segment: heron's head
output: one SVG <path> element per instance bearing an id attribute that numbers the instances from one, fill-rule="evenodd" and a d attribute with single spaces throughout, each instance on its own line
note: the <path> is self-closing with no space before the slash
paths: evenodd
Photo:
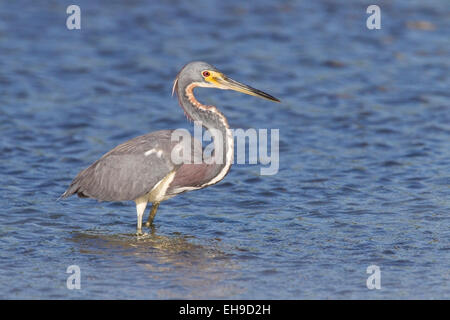
<path id="1" fill-rule="evenodd" d="M 255 96 L 263 98 L 271 101 L 280 102 L 278 99 L 264 92 L 239 82 L 228 77 L 213 66 L 205 62 L 195 61 L 196 62 L 191 62 L 184 66 L 177 76 L 174 83 L 173 92 L 175 91 L 178 84 L 188 85 L 189 84 L 194 83 L 198 86 L 203 87 L 216 88 L 226 90 L 232 90 Z"/>

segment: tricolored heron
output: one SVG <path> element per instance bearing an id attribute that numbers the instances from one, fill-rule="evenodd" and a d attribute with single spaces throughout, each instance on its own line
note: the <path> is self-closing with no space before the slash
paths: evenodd
<path id="1" fill-rule="evenodd" d="M 203 161 L 202 154 L 199 162 L 176 163 L 171 159 L 172 151 L 179 145 L 171 138 L 174 130 L 165 130 L 153 132 L 130 140 L 116 147 L 104 155 L 98 160 L 78 174 L 61 197 L 65 198 L 74 194 L 83 197 L 93 198 L 102 201 L 117 201 L 134 200 L 136 204 L 137 216 L 137 234 L 142 235 L 142 217 L 149 201 L 153 204 L 146 224 L 148 228 L 152 223 L 159 205 L 163 201 L 183 192 L 200 189 L 217 183 L 223 179 L 229 171 L 233 158 L 234 145 L 233 137 L 226 118 L 216 107 L 201 104 L 194 96 L 193 89 L 197 87 L 228 89 L 278 102 L 277 98 L 246 85 L 230 79 L 210 64 L 203 62 L 190 62 L 181 69 L 174 82 L 172 93 L 176 93 L 181 106 L 190 120 L 198 121 L 208 130 L 215 130 L 221 134 L 224 139 L 214 139 L 214 150 L 222 148 L 223 161 Z M 192 157 L 199 157 L 197 153 Z"/>

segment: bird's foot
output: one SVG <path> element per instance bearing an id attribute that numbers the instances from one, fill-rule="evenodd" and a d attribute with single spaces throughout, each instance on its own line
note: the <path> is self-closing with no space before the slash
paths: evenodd
<path id="1" fill-rule="evenodd" d="M 148 235 L 148 233 L 143 233 L 141 229 L 138 229 L 136 233 L 136 235 L 138 238 L 141 237 Z"/>

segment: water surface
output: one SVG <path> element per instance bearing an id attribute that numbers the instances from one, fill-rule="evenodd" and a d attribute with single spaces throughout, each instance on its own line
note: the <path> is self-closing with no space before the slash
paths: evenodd
<path id="1" fill-rule="evenodd" d="M 365 26 L 367 3 L 356 1 L 258 1 L 256 5 L 237 0 L 216 4 L 212 1 L 82 1 L 77 2 L 82 11 L 82 30 L 69 32 L 65 26 L 67 1 L 24 2 L 17 1 L 0 4 L 0 298 L 43 299 L 101 298 L 312 299 L 375 299 L 450 298 L 450 249 L 449 214 L 450 210 L 449 1 L 381 1 L 382 30 L 370 31 Z M 281 98 L 281 105 L 235 93 L 216 90 L 197 90 L 200 101 L 220 107 L 233 128 L 280 128 L 280 170 L 275 176 L 262 176 L 256 165 L 235 165 L 220 184 L 171 199 L 160 206 L 153 230 L 142 240 L 134 236 L 136 217 L 134 203 L 103 203 L 74 197 L 66 201 L 56 201 L 76 174 L 117 144 L 139 135 L 160 129 L 191 128 L 171 92 L 172 81 L 180 68 L 190 60 L 203 60 L 214 64 L 230 76 Z M 66 267 L 77 264 L 82 271 L 81 290 L 66 289 Z M 367 290 L 368 265 L 381 267 L 381 290 Z"/>

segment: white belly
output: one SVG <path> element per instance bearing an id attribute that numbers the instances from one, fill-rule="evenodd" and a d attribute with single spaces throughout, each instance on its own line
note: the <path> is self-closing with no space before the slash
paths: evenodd
<path id="1" fill-rule="evenodd" d="M 167 190 L 169 186 L 173 180 L 175 176 L 175 171 L 172 171 L 165 177 L 155 185 L 151 191 L 147 194 L 148 200 L 150 202 L 159 202 L 164 201 L 174 196 L 172 195 L 166 195 Z"/>

